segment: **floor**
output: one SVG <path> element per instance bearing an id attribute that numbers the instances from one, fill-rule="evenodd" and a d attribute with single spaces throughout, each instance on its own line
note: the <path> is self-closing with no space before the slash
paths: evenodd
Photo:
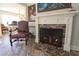
<path id="1" fill-rule="evenodd" d="M 32 54 L 28 54 L 30 53 L 27 51 L 27 46 L 26 46 L 24 41 L 20 42 L 14 42 L 12 48 L 10 45 L 9 38 L 9 34 L 5 34 L 1 37 L 0 38 L 0 56 L 27 56 Z"/>
<path id="2" fill-rule="evenodd" d="M 27 45 L 28 46 L 26 46 L 24 41 L 20 42 L 14 42 L 12 48 L 10 45 L 9 38 L 9 34 L 5 34 L 1 37 L 0 38 L 0 56 L 79 56 L 79 51 L 71 51 L 70 53 L 62 50 L 62 48 L 56 49 L 55 46 L 50 45 L 46 44 L 42 44 L 42 43 L 37 44 L 35 43 L 33 38 L 29 38 Z"/>
<path id="3" fill-rule="evenodd" d="M 36 56 L 79 56 L 79 51 L 76 51 L 72 50 L 69 52 L 63 50 L 63 48 L 56 48 L 55 46 L 47 44 L 41 43 L 37 44 L 33 41 L 35 40 L 29 40 L 28 43 L 27 47 L 28 47 L 31 53 L 31 55 Z"/>

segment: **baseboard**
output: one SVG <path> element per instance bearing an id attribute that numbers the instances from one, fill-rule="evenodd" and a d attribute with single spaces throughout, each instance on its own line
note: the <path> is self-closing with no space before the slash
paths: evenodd
<path id="1" fill-rule="evenodd" d="M 74 50 L 79 51 L 79 46 L 71 46 L 71 50 Z"/>

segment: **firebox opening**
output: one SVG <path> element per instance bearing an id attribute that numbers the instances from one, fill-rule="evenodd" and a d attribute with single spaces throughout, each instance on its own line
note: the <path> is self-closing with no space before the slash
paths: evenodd
<path id="1" fill-rule="evenodd" d="M 41 43 L 44 43 L 53 45 L 57 47 L 63 47 L 63 45 L 64 41 L 63 41 L 65 37 L 65 26 L 67 25 L 63 24 L 64 25 L 58 24 L 51 25 L 49 24 L 45 24 L 43 25 L 39 25 L 39 38 Z"/>

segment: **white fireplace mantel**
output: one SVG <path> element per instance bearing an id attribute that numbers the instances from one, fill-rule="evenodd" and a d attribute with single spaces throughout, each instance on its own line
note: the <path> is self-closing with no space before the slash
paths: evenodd
<path id="1" fill-rule="evenodd" d="M 71 38 L 72 30 L 73 16 L 77 13 L 79 12 L 79 11 L 66 11 L 68 12 L 64 12 L 56 13 L 57 12 L 53 13 L 49 12 L 47 13 L 39 13 L 36 18 L 36 37 L 35 42 L 38 43 L 39 43 L 39 24 L 66 24 L 65 38 L 63 48 L 63 50 L 68 51 L 70 51 Z"/>

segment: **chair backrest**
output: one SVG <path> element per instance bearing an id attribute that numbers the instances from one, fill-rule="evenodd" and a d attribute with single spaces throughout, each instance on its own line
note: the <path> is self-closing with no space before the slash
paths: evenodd
<path id="1" fill-rule="evenodd" d="M 29 32 L 28 23 L 27 21 L 19 21 L 18 24 L 18 32 Z"/>

